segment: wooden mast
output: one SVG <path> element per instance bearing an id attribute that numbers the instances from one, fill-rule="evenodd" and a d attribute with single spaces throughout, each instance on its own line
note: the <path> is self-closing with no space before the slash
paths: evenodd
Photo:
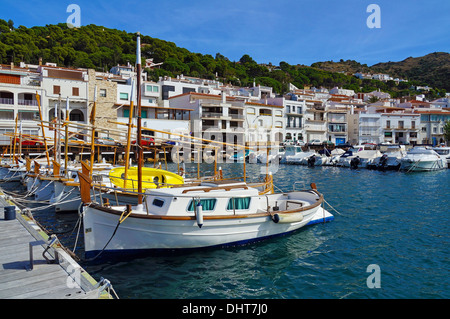
<path id="1" fill-rule="evenodd" d="M 90 121 L 92 126 L 91 137 L 91 144 L 90 163 L 90 175 L 92 178 L 93 171 L 93 167 L 95 151 L 95 124 L 96 108 L 97 88 L 97 86 L 95 86 L 94 91 L 94 99 L 93 108 L 92 108 Z"/>
<path id="2" fill-rule="evenodd" d="M 40 119 L 40 125 L 42 130 L 42 134 L 44 142 L 46 156 L 48 167 L 50 167 L 50 162 L 48 149 L 47 142 L 45 135 L 45 131 L 44 128 L 42 115 L 40 101 L 40 97 L 38 93 L 36 91 L 36 98 L 38 106 Z"/>
<path id="3" fill-rule="evenodd" d="M 65 129 L 65 145 L 64 152 L 65 161 L 64 163 L 65 173 L 67 176 L 68 170 L 67 172 L 68 166 L 68 123 L 67 123 L 69 120 L 69 97 L 67 97 L 66 102 L 66 123 L 64 123 Z"/>
<path id="4" fill-rule="evenodd" d="M 134 91 L 134 87 L 133 85 L 134 83 L 132 79 L 131 84 L 131 98 L 130 102 L 129 119 L 128 127 L 127 140 L 126 148 L 125 153 L 125 163 L 124 168 L 125 166 L 124 179 L 124 187 L 126 190 L 127 186 L 128 171 L 129 165 L 129 161 L 131 138 L 132 121 L 133 117 L 134 105 L 134 97 L 133 95 Z"/>
<path id="5" fill-rule="evenodd" d="M 137 67 L 137 105 L 138 109 L 137 120 L 137 153 L 138 175 L 138 205 L 141 205 L 143 203 L 142 192 L 142 175 L 143 155 L 143 151 L 141 139 L 142 135 L 141 130 L 141 59 L 140 38 L 140 34 L 138 31 L 137 36 L 136 61 Z"/>

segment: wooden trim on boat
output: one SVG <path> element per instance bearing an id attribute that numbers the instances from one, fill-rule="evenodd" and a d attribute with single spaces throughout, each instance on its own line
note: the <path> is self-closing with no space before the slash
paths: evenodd
<path id="1" fill-rule="evenodd" d="M 242 188 L 246 190 L 248 189 L 248 186 L 244 185 L 235 185 L 231 186 L 224 186 L 214 187 L 196 188 L 183 190 L 182 193 L 183 194 L 190 192 L 197 191 L 210 192 L 208 191 L 221 190 L 229 191 L 232 189 L 237 189 Z"/>
<path id="2" fill-rule="evenodd" d="M 319 196 L 316 202 L 310 205 L 290 210 L 278 211 L 256 213 L 254 214 L 246 214 L 224 215 L 203 215 L 204 220 L 232 219 L 251 218 L 271 216 L 276 213 L 289 214 L 300 213 L 298 212 L 306 211 L 321 205 L 323 203 L 324 199 L 323 195 L 317 192 Z M 128 217 L 143 219 L 171 220 L 196 220 L 196 215 L 188 216 L 178 216 L 156 215 L 146 215 L 131 213 Z M 97 203 L 90 203 L 86 206 L 111 214 L 121 216 L 123 213 L 123 211 L 119 211 L 111 208 L 103 206 Z"/>
<path id="3" fill-rule="evenodd" d="M 52 181 L 56 181 L 65 182 L 72 181 L 75 179 L 71 179 L 64 177 L 66 176 L 39 176 L 39 179 L 42 180 Z"/>

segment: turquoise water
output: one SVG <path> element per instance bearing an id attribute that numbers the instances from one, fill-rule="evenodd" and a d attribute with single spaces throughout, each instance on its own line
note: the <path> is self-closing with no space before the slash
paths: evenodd
<path id="1" fill-rule="evenodd" d="M 292 190 L 295 182 L 301 181 L 296 187 L 314 182 L 325 198 L 339 213 L 328 208 L 335 217 L 334 221 L 304 228 L 290 235 L 244 246 L 189 252 L 174 255 L 154 256 L 119 262 L 112 262 L 96 265 L 80 263 L 95 279 L 106 278 L 111 281 L 120 298 L 185 299 L 209 298 L 220 299 L 230 298 L 311 299 L 342 299 L 381 298 L 385 299 L 422 298 L 438 299 L 450 297 L 449 286 L 449 256 L 450 170 L 417 173 L 383 172 L 332 167 L 310 167 L 290 165 L 280 165 L 274 176 L 275 185 L 283 191 Z M 76 215 L 56 216 L 48 212 L 36 212 L 35 216 L 55 231 L 68 234 L 77 219 Z M 372 274 L 368 269 L 369 265 L 379 266 L 378 278 L 379 288 L 369 288 L 367 280 Z M 222 164 L 225 176 L 242 173 L 242 164 Z M 247 176 L 258 178 L 261 165 L 247 163 Z M 202 171 L 213 170 L 212 166 L 204 165 Z M 186 170 L 196 170 L 194 164 Z M 68 236 L 66 240 L 73 241 L 73 236 Z"/>

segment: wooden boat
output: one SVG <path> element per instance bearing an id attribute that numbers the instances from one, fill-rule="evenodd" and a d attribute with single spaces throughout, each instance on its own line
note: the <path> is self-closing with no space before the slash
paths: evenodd
<path id="1" fill-rule="evenodd" d="M 170 187 L 173 185 L 180 185 L 184 183 L 184 178 L 178 174 L 165 170 L 157 168 L 143 167 L 142 170 L 142 188 L 147 189 L 165 187 Z M 128 190 L 133 190 L 137 191 L 137 167 L 132 167 L 128 168 L 128 181 L 126 186 L 124 181 L 127 181 L 123 178 L 125 171 L 125 167 L 118 167 L 113 169 L 109 173 L 109 177 L 111 181 L 115 186 L 120 188 L 124 188 Z"/>

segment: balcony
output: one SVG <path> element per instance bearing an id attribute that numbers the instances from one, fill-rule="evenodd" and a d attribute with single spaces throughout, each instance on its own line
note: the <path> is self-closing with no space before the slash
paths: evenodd
<path id="1" fill-rule="evenodd" d="M 209 119 L 207 118 L 216 119 L 231 119 L 231 116 L 226 116 L 222 113 L 207 112 L 203 112 L 201 118 L 204 119 Z"/>
<path id="2" fill-rule="evenodd" d="M 347 132 L 346 127 L 345 125 L 329 125 L 328 130 L 328 132 L 333 133 L 345 133 Z"/>

